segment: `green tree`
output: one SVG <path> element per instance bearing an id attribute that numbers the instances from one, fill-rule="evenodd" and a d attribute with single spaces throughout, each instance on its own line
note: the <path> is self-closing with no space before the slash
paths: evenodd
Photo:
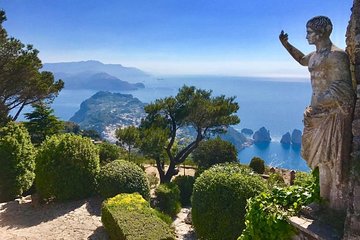
<path id="1" fill-rule="evenodd" d="M 211 139 L 204 141 L 200 143 L 198 148 L 193 151 L 192 155 L 193 161 L 198 164 L 199 169 L 203 170 L 207 169 L 216 164 L 228 162 L 237 162 L 237 151 L 235 147 L 232 143 L 223 140 L 219 137 L 214 138 L 216 139 Z"/>
<path id="2" fill-rule="evenodd" d="M 34 111 L 30 113 L 26 113 L 25 118 L 30 121 L 24 123 L 31 137 L 31 141 L 35 144 L 39 144 L 45 140 L 46 136 L 50 136 L 59 133 L 64 127 L 61 121 L 53 114 L 54 110 L 50 106 L 43 102 L 38 102 L 40 103 L 33 104 Z"/>
<path id="3" fill-rule="evenodd" d="M 44 71 L 40 72 L 42 65 L 41 61 L 38 57 L 39 50 L 34 49 L 32 45 L 25 46 L 21 41 L 13 37 L 9 37 L 6 31 L 3 27 L 3 22 L 6 21 L 6 16 L 4 11 L 0 9 L 0 124 L 3 125 L 10 120 L 16 120 L 25 106 L 42 100 L 52 101 L 57 95 L 64 85 L 63 80 L 54 81 L 53 73 Z M 16 113 L 13 115 L 9 112 L 12 110 Z"/>
<path id="4" fill-rule="evenodd" d="M 140 134 L 138 128 L 134 126 L 127 126 L 129 127 L 122 128 L 118 128 L 115 133 L 120 145 L 126 148 L 127 148 L 128 154 L 128 158 L 130 162 L 131 156 L 131 150 L 138 145 L 139 139 Z"/>
<path id="5" fill-rule="evenodd" d="M 265 171 L 265 161 L 262 159 L 258 157 L 253 157 L 250 162 L 249 167 L 255 172 L 259 174 L 263 174 Z"/>
<path id="6" fill-rule="evenodd" d="M 97 146 L 99 146 L 99 151 L 100 163 L 104 164 L 115 160 L 120 158 L 122 154 L 122 149 L 118 146 L 117 145 L 106 142 L 104 142 Z"/>
<path id="7" fill-rule="evenodd" d="M 162 149 L 164 149 L 169 160 L 169 169 L 165 172 L 165 167 L 159 166 L 158 167 L 161 182 L 169 182 L 176 172 L 175 167 L 185 161 L 191 152 L 196 149 L 201 141 L 213 134 L 224 133 L 227 126 L 239 123 L 239 118 L 235 114 L 238 109 L 238 105 L 235 101 L 235 97 L 227 98 L 223 95 L 216 97 L 211 97 L 212 91 L 197 89 L 194 87 L 183 86 L 175 97 L 167 97 L 162 99 L 158 99 L 144 108 L 147 115 L 140 127 L 141 131 L 148 129 L 156 129 L 163 132 L 156 135 L 167 135 L 167 141 L 163 141 Z M 177 135 L 181 127 L 192 127 L 196 133 L 195 139 L 190 142 L 176 151 L 174 151 Z"/>

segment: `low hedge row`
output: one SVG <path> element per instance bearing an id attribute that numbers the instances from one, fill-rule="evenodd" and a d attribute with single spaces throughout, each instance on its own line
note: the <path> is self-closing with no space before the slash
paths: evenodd
<path id="1" fill-rule="evenodd" d="M 131 194 L 120 194 L 103 202 L 101 218 L 103 224 L 109 235 L 110 239 L 123 240 L 141 240 L 145 239 L 150 240 L 171 240 L 175 239 L 173 231 L 158 215 L 157 210 L 152 209 L 147 201 L 138 193 Z"/>

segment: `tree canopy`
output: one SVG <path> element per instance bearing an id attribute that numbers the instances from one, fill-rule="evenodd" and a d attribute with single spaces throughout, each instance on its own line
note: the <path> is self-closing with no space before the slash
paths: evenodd
<path id="1" fill-rule="evenodd" d="M 139 139 L 139 130 L 134 126 L 128 126 L 124 128 L 118 128 L 115 133 L 118 140 L 119 140 L 119 144 L 128 150 L 128 158 L 130 161 L 131 155 L 131 150 L 138 145 Z"/>
<path id="2" fill-rule="evenodd" d="M 54 110 L 50 108 L 47 104 L 43 102 L 40 102 L 32 105 L 33 109 L 34 108 L 33 112 L 25 114 L 25 118 L 30 121 L 24 123 L 31 137 L 32 144 L 39 144 L 45 140 L 46 136 L 50 136 L 61 132 L 64 128 L 63 123 L 53 114 Z"/>
<path id="3" fill-rule="evenodd" d="M 170 162 L 169 167 L 166 173 L 164 168 L 160 169 L 158 167 L 164 164 L 160 162 L 160 158 L 156 159 L 161 180 L 161 182 L 169 182 L 171 178 L 175 173 L 175 166 L 183 162 L 202 140 L 209 137 L 213 134 L 222 133 L 226 132 L 226 128 L 230 125 L 239 123 L 239 118 L 235 114 L 239 107 L 235 101 L 235 97 L 226 97 L 223 95 L 215 97 L 211 96 L 212 91 L 198 89 L 192 86 L 183 86 L 175 97 L 169 97 L 158 99 L 144 108 L 147 115 L 140 126 L 141 132 L 151 129 L 156 129 L 156 134 L 147 133 L 143 139 L 151 139 L 154 141 L 142 141 L 141 148 L 146 149 L 151 149 L 145 145 L 151 144 L 155 144 L 158 150 L 161 144 Z M 195 131 L 195 137 L 190 143 L 175 151 L 174 148 L 177 147 L 176 140 L 181 129 L 186 127 L 190 128 Z M 164 141 L 164 135 L 166 135 L 166 141 Z"/>
<path id="4" fill-rule="evenodd" d="M 39 51 L 34 49 L 32 45 L 25 45 L 19 40 L 13 37 L 9 37 L 6 30 L 3 26 L 3 22 L 6 21 L 6 16 L 4 11 L 0 9 L 0 124 L 3 124 L 8 121 L 17 119 L 24 106 L 43 100 L 52 101 L 64 86 L 64 82 L 61 80 L 55 81 L 52 73 L 45 71 L 41 72 L 42 63 L 38 56 Z M 14 115 L 10 114 L 13 109 Z"/>

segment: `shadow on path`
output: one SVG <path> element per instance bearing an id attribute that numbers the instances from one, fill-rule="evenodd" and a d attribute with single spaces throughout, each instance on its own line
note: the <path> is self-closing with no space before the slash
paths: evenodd
<path id="1" fill-rule="evenodd" d="M 97 197 L 91 198 L 73 201 L 63 202 L 59 203 L 55 202 L 34 207 L 30 202 L 26 203 L 20 204 L 16 201 L 9 202 L 0 204 L 0 227 L 17 228 L 25 228 L 35 226 L 41 223 L 50 221 L 69 213 L 80 207 L 85 203 L 87 209 L 90 213 L 100 217 L 101 199 Z"/>

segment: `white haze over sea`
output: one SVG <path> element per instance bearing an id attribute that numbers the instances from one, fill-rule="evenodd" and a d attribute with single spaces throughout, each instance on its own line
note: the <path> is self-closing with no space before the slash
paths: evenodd
<path id="1" fill-rule="evenodd" d="M 249 128 L 255 131 L 264 126 L 270 131 L 272 141 L 269 146 L 252 146 L 241 151 L 238 155 L 241 163 L 248 163 L 253 156 L 258 156 L 264 159 L 267 164 L 274 166 L 288 168 L 297 170 L 308 171 L 305 161 L 301 158 L 299 149 L 289 148 L 285 148 L 279 143 L 282 135 L 287 132 L 292 132 L 293 129 L 303 129 L 303 111 L 310 101 L 311 91 L 311 87 L 309 82 L 302 79 L 275 79 L 236 77 L 204 76 L 193 76 L 173 77 L 161 77 L 149 82 L 145 83 L 146 87 L 140 90 L 123 92 L 131 94 L 144 102 L 148 103 L 156 99 L 176 94 L 182 85 L 193 85 L 203 89 L 212 90 L 214 96 L 222 94 L 229 96 L 236 96 L 236 100 L 239 104 L 240 108 L 238 114 L 241 120 L 240 124 L 233 126 L 239 131 L 243 128 Z M 67 120 L 79 109 L 81 102 L 93 95 L 97 91 L 89 90 L 63 90 L 52 105 L 55 110 L 55 114 L 62 119 Z"/>

